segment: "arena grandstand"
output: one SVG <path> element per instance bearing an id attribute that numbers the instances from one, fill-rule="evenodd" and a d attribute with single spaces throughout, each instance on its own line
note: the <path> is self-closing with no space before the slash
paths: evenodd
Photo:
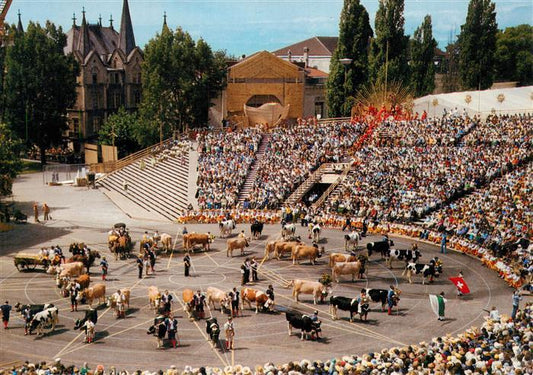
<path id="1" fill-rule="evenodd" d="M 314 223 L 328 229 L 351 227 L 358 231 L 415 239 L 425 244 L 438 245 L 445 237 L 449 249 L 475 257 L 513 288 L 532 292 L 533 259 L 531 255 L 533 230 L 533 114 L 526 111 L 531 102 L 530 87 L 516 94 L 522 98 L 526 92 L 529 102 L 520 101 L 515 109 L 514 91 L 504 91 L 495 99 L 498 104 L 513 102 L 513 106 L 502 109 L 485 97 L 495 93 L 475 92 L 420 100 L 415 106 L 416 115 L 394 109 L 374 111 L 371 115 L 278 127 L 265 132 L 261 125 L 244 129 L 227 128 L 197 133 L 189 139 L 169 144 L 152 155 L 106 177 L 99 182 L 100 186 L 120 193 L 119 203 L 125 199 L 181 224 L 214 224 L 230 219 L 238 224 L 260 222 L 267 224 Z M 366 354 L 340 356 L 326 361 L 299 359 L 285 364 L 266 362 L 253 367 L 234 365 L 223 368 L 190 366 L 163 368 L 155 374 L 331 374 L 532 374 L 533 305 L 527 302 L 514 319 L 492 309 L 481 326 L 464 329 L 456 335 L 440 335 L 429 342 L 393 347 Z M 92 363 L 64 366 L 61 361 L 17 364 L 3 373 L 40 375 L 59 374 L 129 374 L 120 368 L 100 366 L 95 358 Z M 317 172 L 325 163 L 333 169 L 328 184 Z M 150 180 L 165 181 L 163 189 L 151 186 Z M 459 104 L 465 95 L 470 95 L 469 107 Z M 313 199 L 302 199 L 310 191 L 316 191 Z M 320 182 L 330 188 L 312 190 Z M 154 374 L 141 369 L 134 374 Z M 172 180 L 181 181 L 179 186 L 172 184 Z M 308 181 L 306 189 L 297 190 Z"/>

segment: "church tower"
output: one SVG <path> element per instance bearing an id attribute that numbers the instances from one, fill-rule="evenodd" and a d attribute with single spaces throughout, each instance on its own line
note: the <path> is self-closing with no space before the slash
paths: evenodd
<path id="1" fill-rule="evenodd" d="M 130 52 L 136 47 L 135 40 L 129 9 L 128 0 L 123 0 L 123 6 L 122 15 L 119 36 L 118 48 L 120 49 L 128 56 Z"/>

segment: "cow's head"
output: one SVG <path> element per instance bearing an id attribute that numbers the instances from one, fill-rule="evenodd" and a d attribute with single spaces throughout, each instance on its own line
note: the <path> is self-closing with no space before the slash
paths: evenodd
<path id="1" fill-rule="evenodd" d="M 55 266 L 51 265 L 47 270 L 47 274 L 51 274 L 53 275 L 58 273 L 59 266 Z"/>
<path id="2" fill-rule="evenodd" d="M 416 259 L 420 258 L 421 256 L 422 258 L 422 255 L 420 251 L 419 250 L 415 250 L 414 253 Z"/>
<path id="3" fill-rule="evenodd" d="M 248 247 L 249 247 L 249 245 L 251 241 L 251 239 L 249 238 L 244 238 L 245 242 L 245 246 Z"/>
<path id="4" fill-rule="evenodd" d="M 442 266 L 441 264 L 437 264 L 436 266 L 435 264 L 435 276 L 437 277 L 441 274 L 443 270 L 442 271 Z"/>
<path id="5" fill-rule="evenodd" d="M 416 271 L 416 263 L 407 263 L 406 268 L 407 271 L 414 271 L 412 272 Z"/>
<path id="6" fill-rule="evenodd" d="M 79 292 L 76 298 L 76 299 L 78 302 L 82 301 L 85 296 L 85 292 L 87 291 L 83 290 Z"/>

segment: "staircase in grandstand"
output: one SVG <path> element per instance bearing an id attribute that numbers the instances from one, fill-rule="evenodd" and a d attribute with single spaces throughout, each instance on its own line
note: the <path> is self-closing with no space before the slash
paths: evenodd
<path id="1" fill-rule="evenodd" d="M 103 192 L 122 208 L 118 201 L 128 201 L 129 207 L 139 207 L 150 213 L 154 213 L 160 217 L 173 221 L 186 209 L 189 203 L 189 170 L 191 151 L 184 148 L 177 151 L 168 150 L 157 153 L 135 161 L 124 167 L 107 175 L 103 178 L 98 180 L 97 185 L 102 188 Z"/>
<path id="2" fill-rule="evenodd" d="M 342 183 L 348 174 L 351 168 L 351 163 L 345 163 L 343 171 L 341 175 L 335 182 L 336 183 L 331 184 L 328 188 L 322 195 L 312 206 L 312 208 L 316 210 L 318 208 L 322 205 L 332 192 L 335 191 L 336 187 L 341 183 Z"/>
<path id="3" fill-rule="evenodd" d="M 256 177 L 267 147 L 270 141 L 271 134 L 267 133 L 263 134 L 258 150 L 255 155 L 255 159 L 251 166 L 249 170 L 245 181 L 239 193 L 238 200 L 239 198 L 239 205 L 241 205 L 250 195 Z"/>
<path id="4" fill-rule="evenodd" d="M 305 194 L 317 183 L 321 180 L 323 174 L 330 173 L 334 173 L 334 164 L 330 163 L 324 163 L 307 178 L 285 201 L 285 205 L 293 205 L 300 201 Z"/>

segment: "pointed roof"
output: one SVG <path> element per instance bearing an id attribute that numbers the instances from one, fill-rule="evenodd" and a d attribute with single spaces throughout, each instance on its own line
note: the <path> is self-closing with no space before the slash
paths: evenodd
<path id="1" fill-rule="evenodd" d="M 85 12 L 85 10 L 82 11 L 83 15 L 82 22 L 79 35 L 78 38 L 77 45 L 77 49 L 84 58 L 90 52 L 91 48 L 90 40 L 89 35 L 89 29 L 88 25 L 86 21 Z"/>
<path id="2" fill-rule="evenodd" d="M 18 21 L 17 25 L 16 30 L 18 33 L 23 33 L 24 31 L 21 19 L 21 14 L 19 9 L 18 11 Z"/>
<path id="3" fill-rule="evenodd" d="M 167 23 L 167 15 L 165 10 L 163 18 L 164 19 L 162 28 L 162 32 L 165 31 L 169 31 L 169 29 Z"/>
<path id="4" fill-rule="evenodd" d="M 123 50 L 127 56 L 134 49 L 136 45 L 133 30 L 129 9 L 128 0 L 123 0 L 123 7 L 121 23 L 119 35 L 118 48 Z"/>
<path id="5" fill-rule="evenodd" d="M 338 43 L 338 37 L 315 36 L 306 40 L 281 48 L 273 52 L 277 56 L 288 56 L 289 50 L 293 56 L 302 56 L 305 47 L 309 48 L 308 56 L 332 56 L 335 49 Z"/>

